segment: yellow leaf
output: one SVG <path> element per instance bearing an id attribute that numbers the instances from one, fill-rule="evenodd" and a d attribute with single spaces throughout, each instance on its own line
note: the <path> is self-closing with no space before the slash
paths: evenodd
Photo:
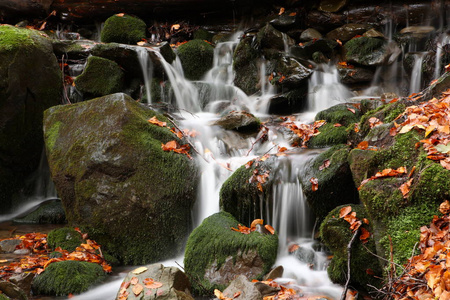
<path id="1" fill-rule="evenodd" d="M 132 271 L 133 274 L 140 274 L 148 270 L 148 268 L 146 267 L 140 267 Z"/>

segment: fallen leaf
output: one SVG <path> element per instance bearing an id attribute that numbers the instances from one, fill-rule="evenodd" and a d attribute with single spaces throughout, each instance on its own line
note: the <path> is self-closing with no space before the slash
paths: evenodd
<path id="1" fill-rule="evenodd" d="M 154 116 L 148 120 L 149 123 L 162 127 L 166 127 L 167 125 L 167 123 L 165 122 L 163 122 L 157 119 L 156 116 Z"/>
<path id="2" fill-rule="evenodd" d="M 363 141 L 359 143 L 356 148 L 361 150 L 365 150 L 367 149 L 369 145 L 368 141 Z"/>
<path id="3" fill-rule="evenodd" d="M 141 284 L 137 284 L 133 286 L 132 289 L 132 290 L 135 295 L 136 296 L 138 296 L 143 290 L 143 286 Z"/>
<path id="4" fill-rule="evenodd" d="M 330 165 L 330 160 L 328 159 L 326 159 L 319 168 L 320 172 L 321 171 L 329 167 Z"/>
<path id="5" fill-rule="evenodd" d="M 132 273 L 137 275 L 142 273 L 148 270 L 148 268 L 146 267 L 141 267 L 137 268 L 130 272 L 132 272 Z"/>
<path id="6" fill-rule="evenodd" d="M 289 246 L 288 247 L 288 252 L 291 253 L 295 252 L 296 250 L 300 248 L 301 247 L 297 244 L 293 244 Z"/>
<path id="7" fill-rule="evenodd" d="M 313 192 L 318 190 L 318 179 L 314 177 L 313 176 L 310 180 L 311 184 L 311 187 Z"/>
<path id="8" fill-rule="evenodd" d="M 140 280 L 136 277 L 132 277 L 130 281 L 131 284 L 134 285 L 138 283 L 139 281 Z"/>
<path id="9" fill-rule="evenodd" d="M 446 200 L 440 204 L 439 210 L 443 215 L 444 213 L 444 215 L 449 213 L 450 211 L 450 202 L 447 200 Z"/>
<path id="10" fill-rule="evenodd" d="M 345 207 L 344 207 L 340 209 L 339 218 L 342 218 L 349 214 L 352 210 L 352 207 L 351 206 L 347 206 Z"/>
<path id="11" fill-rule="evenodd" d="M 266 224 L 264 227 L 273 235 L 275 232 L 274 228 L 270 225 Z"/>
<path id="12" fill-rule="evenodd" d="M 283 7 L 281 7 L 279 12 L 278 15 L 282 15 L 285 11 L 285 8 Z"/>

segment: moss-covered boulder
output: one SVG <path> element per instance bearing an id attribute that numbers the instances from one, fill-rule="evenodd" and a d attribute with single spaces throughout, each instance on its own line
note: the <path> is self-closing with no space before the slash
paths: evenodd
<path id="1" fill-rule="evenodd" d="M 78 90 L 84 93 L 94 96 L 103 96 L 121 91 L 123 86 L 123 79 L 124 75 L 122 70 L 116 62 L 103 58 L 95 56 L 90 56 L 88 59 L 87 64 L 82 74 L 75 78 L 75 84 Z"/>
<path id="2" fill-rule="evenodd" d="M 0 29 L 0 163 L 0 201 L 3 213 L 8 212 L 12 204 L 12 195 L 18 192 L 24 183 L 23 179 L 33 172 L 38 166 L 43 144 L 42 126 L 43 110 L 60 103 L 62 85 L 61 72 L 56 58 L 52 51 L 50 39 L 40 32 L 1 24 Z"/>
<path id="3" fill-rule="evenodd" d="M 223 290 L 237 275 L 245 275 L 249 280 L 254 279 L 261 280 L 265 274 L 269 272 L 276 259 L 278 243 L 278 235 L 265 234 L 255 231 L 247 235 L 231 230 L 232 227 L 237 228 L 239 222 L 228 213 L 224 212 L 220 212 L 209 217 L 203 221 L 201 225 L 194 230 L 189 237 L 186 247 L 184 264 L 186 273 L 190 277 L 193 287 L 194 292 L 199 294 L 212 293 L 215 288 Z"/>
<path id="4" fill-rule="evenodd" d="M 123 281 L 120 289 L 115 300 L 120 300 L 127 294 L 127 299 L 132 300 L 161 300 L 165 299 L 174 300 L 193 300 L 193 299 L 190 293 L 191 285 L 187 276 L 178 267 L 165 267 L 161 264 L 156 263 L 151 265 L 144 266 L 129 272 Z M 149 277 L 158 283 L 158 284 L 150 288 L 146 286 L 147 285 Z M 137 294 L 135 292 L 138 285 L 140 285 L 144 288 Z M 161 286 L 157 287 L 160 282 Z"/>
<path id="5" fill-rule="evenodd" d="M 107 43 L 115 42 L 119 43 L 128 44 L 135 44 L 146 37 L 146 23 L 137 17 L 125 14 L 118 14 L 110 17 L 105 21 L 103 28 L 101 32 L 101 41 Z"/>
<path id="6" fill-rule="evenodd" d="M 200 80 L 208 70 L 212 68 L 213 63 L 214 49 L 210 44 L 202 40 L 192 40 L 178 47 L 178 54 L 182 64 L 184 72 L 185 78 L 192 80 Z"/>
<path id="7" fill-rule="evenodd" d="M 63 249 L 71 252 L 75 250 L 80 244 L 84 242 L 80 233 L 76 231 L 73 228 L 65 227 L 63 228 L 55 229 L 49 232 L 47 237 L 47 241 L 48 245 L 51 249 L 55 249 L 59 247 Z"/>
<path id="8" fill-rule="evenodd" d="M 299 179 L 301 180 L 303 191 L 312 210 L 319 219 L 323 219 L 331 210 L 340 205 L 347 203 L 359 203 L 358 192 L 354 185 L 350 167 L 347 161 L 348 154 L 351 149 L 345 145 L 337 145 L 315 157 L 306 163 Z M 318 181 L 318 186 L 317 190 L 313 189 L 310 179 L 315 177 Z"/>
<path id="9" fill-rule="evenodd" d="M 78 294 L 84 292 L 94 285 L 100 283 L 105 279 L 106 275 L 102 267 L 98 264 L 88 262 L 67 260 L 69 261 L 55 262 L 50 264 L 46 267 L 45 271 L 35 277 L 32 283 L 32 290 L 35 295 L 46 295 L 65 296 L 71 294 Z"/>
<path id="10" fill-rule="evenodd" d="M 68 221 L 70 225 L 79 226 L 108 251 L 127 264 L 141 264 L 151 262 L 176 255 L 182 248 L 191 225 L 191 208 L 196 198 L 197 172 L 195 162 L 183 154 L 163 151 L 160 144 L 175 140 L 183 144 L 168 128 L 150 124 L 147 120 L 154 116 L 163 121 L 170 123 L 165 117 L 138 103 L 124 94 L 111 95 L 72 105 L 58 106 L 46 111 L 44 127 L 47 153 L 52 177 L 63 203 Z"/>
<path id="11" fill-rule="evenodd" d="M 261 49 L 272 49 L 280 51 L 285 51 L 285 45 L 289 47 L 295 44 L 295 41 L 286 34 L 274 28 L 271 24 L 267 24 L 267 25 L 260 29 L 256 37 L 256 41 L 259 45 Z"/>
<path id="12" fill-rule="evenodd" d="M 235 77 L 234 81 L 235 85 L 244 91 L 248 95 L 255 93 L 259 88 L 259 67 L 260 63 L 259 56 L 259 52 L 253 42 L 253 38 L 250 36 L 242 38 L 236 48 L 233 57 L 233 69 L 235 73 Z"/>
<path id="13" fill-rule="evenodd" d="M 320 226 L 320 236 L 325 245 L 333 252 L 333 257 L 327 269 L 330 278 L 334 283 L 345 284 L 347 280 L 348 249 L 348 245 L 353 235 L 350 225 L 347 221 L 339 217 L 340 209 L 347 205 L 343 205 L 336 208 L 329 213 Z M 371 290 L 368 285 L 376 286 L 380 286 L 381 282 L 382 269 L 378 258 L 371 253 L 376 253 L 375 243 L 372 235 L 364 243 L 358 238 L 355 239 L 351 247 L 351 261 L 350 265 L 351 271 L 351 275 L 350 284 L 358 289 Z M 356 212 L 356 218 L 362 222 L 362 227 L 370 233 L 374 232 L 369 220 L 369 225 L 361 221 L 368 216 L 363 205 L 351 204 L 352 212 Z"/>
<path id="14" fill-rule="evenodd" d="M 273 183 L 276 174 L 275 170 L 278 168 L 280 158 L 275 157 L 271 157 L 264 161 L 256 159 L 250 164 L 243 165 L 234 172 L 223 184 L 220 191 L 220 205 L 221 209 L 231 214 L 239 221 L 243 223 L 251 222 L 253 219 L 262 218 L 266 215 L 273 215 L 266 209 L 273 207 L 273 197 L 272 193 Z M 256 180 L 256 176 L 263 176 L 267 182 L 261 184 Z"/>
<path id="15" fill-rule="evenodd" d="M 359 64 L 365 66 L 375 66 L 380 65 L 384 63 L 390 63 L 394 62 L 397 57 L 401 52 L 397 46 L 389 46 L 388 48 L 388 43 L 384 39 L 378 38 L 374 38 L 366 37 L 362 36 L 362 37 L 355 38 L 344 44 L 345 58 L 347 62 Z"/>
<path id="16" fill-rule="evenodd" d="M 310 41 L 291 47 L 290 52 L 291 55 L 299 59 L 311 59 L 314 53 L 320 52 L 329 59 L 338 47 L 340 45 L 334 40 L 326 38 L 321 38 L 319 39 Z"/>
<path id="17" fill-rule="evenodd" d="M 335 29 L 331 31 L 326 34 L 326 37 L 332 40 L 339 40 L 343 42 L 346 42 L 350 40 L 357 35 L 361 35 L 372 28 L 373 28 L 373 26 L 369 24 L 363 24 L 349 23 Z"/>
<path id="18" fill-rule="evenodd" d="M 60 200 L 56 199 L 54 200 L 50 200 L 45 203 L 41 204 L 37 209 L 22 217 L 16 218 L 12 221 L 15 223 L 32 224 L 62 224 L 66 222 L 65 213 Z"/>
<path id="19" fill-rule="evenodd" d="M 340 144 L 346 144 L 348 139 L 348 135 L 346 127 L 340 126 L 342 127 L 337 127 L 333 124 L 327 123 L 318 128 L 319 134 L 315 136 L 311 137 L 307 144 L 309 148 L 324 148 Z M 299 140 L 298 138 L 294 138 L 295 141 Z"/>

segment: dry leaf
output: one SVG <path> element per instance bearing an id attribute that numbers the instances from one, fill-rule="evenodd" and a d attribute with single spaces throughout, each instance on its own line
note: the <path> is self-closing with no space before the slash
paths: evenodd
<path id="1" fill-rule="evenodd" d="M 132 290 L 135 295 L 136 296 L 138 296 L 143 290 L 143 286 L 141 284 L 137 284 L 133 286 L 132 289 Z"/>
<path id="2" fill-rule="evenodd" d="M 131 273 L 138 275 L 136 274 L 140 274 L 148 270 L 148 268 L 146 267 L 140 267 L 138 268 L 137 268 L 130 272 L 133 272 Z"/>

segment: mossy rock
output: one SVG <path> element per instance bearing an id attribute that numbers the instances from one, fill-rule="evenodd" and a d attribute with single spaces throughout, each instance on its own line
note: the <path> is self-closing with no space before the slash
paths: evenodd
<path id="1" fill-rule="evenodd" d="M 285 51 L 285 44 L 291 46 L 295 44 L 295 41 L 286 34 L 274 28 L 271 24 L 267 24 L 267 25 L 260 29 L 256 37 L 256 42 L 261 49 L 272 49 L 280 51 Z"/>
<path id="2" fill-rule="evenodd" d="M 73 228 L 65 227 L 63 228 L 55 229 L 49 232 L 47 237 L 47 241 L 48 245 L 51 249 L 55 249 L 59 247 L 70 252 L 75 251 L 76 248 L 80 246 L 80 244 L 84 242 L 79 232 L 75 231 Z"/>
<path id="3" fill-rule="evenodd" d="M 213 33 L 208 31 L 204 29 L 199 29 L 195 31 L 194 31 L 193 35 L 193 39 L 205 40 L 206 41 L 212 42 L 214 34 Z"/>
<path id="4" fill-rule="evenodd" d="M 87 290 L 94 285 L 100 283 L 105 279 L 106 275 L 102 267 L 98 264 L 88 262 L 67 260 L 69 261 L 55 262 L 50 264 L 46 267 L 45 271 L 35 277 L 32 283 L 32 290 L 35 295 L 48 295 L 63 296 L 71 294 L 79 294 Z"/>
<path id="5" fill-rule="evenodd" d="M 357 35 L 360 35 L 374 27 L 372 26 L 374 25 L 364 24 L 349 23 L 335 29 L 326 34 L 326 38 L 333 40 L 339 40 L 343 42 L 346 42 L 350 40 Z"/>
<path id="6" fill-rule="evenodd" d="M 14 223 L 33 224 L 61 224 L 66 223 L 65 213 L 60 200 L 50 200 L 50 201 L 39 206 L 37 209 L 23 217 L 19 218 L 15 218 L 13 221 Z"/>
<path id="7" fill-rule="evenodd" d="M 350 168 L 347 159 L 350 149 L 347 145 L 336 145 L 324 152 L 313 158 L 305 164 L 303 169 L 299 178 L 301 180 L 303 191 L 310 206 L 315 215 L 321 220 L 334 208 L 345 203 L 359 203 L 358 192 L 354 184 Z M 318 189 L 314 192 L 310 180 L 313 177 L 318 179 Z M 321 169 L 321 166 L 328 160 L 329 166 Z"/>
<path id="8" fill-rule="evenodd" d="M 394 218 L 389 219 L 386 225 L 386 234 L 381 238 L 379 242 L 384 252 L 381 254 L 385 257 L 389 257 L 391 252 L 391 241 L 392 243 L 392 248 L 393 260 L 395 264 L 404 265 L 413 256 L 420 253 L 418 245 L 420 238 L 420 227 L 429 225 L 434 216 L 439 214 L 438 205 L 433 207 L 430 203 L 417 203 L 414 205 L 406 208 L 401 211 L 401 213 Z"/>
<path id="9" fill-rule="evenodd" d="M 95 56 L 90 56 L 88 59 L 87 64 L 82 74 L 75 78 L 75 85 L 79 91 L 95 96 L 103 96 L 121 91 L 123 86 L 124 74 L 121 68 L 116 62 L 103 58 Z"/>
<path id="10" fill-rule="evenodd" d="M 361 113 L 359 109 L 355 108 L 352 104 L 339 104 L 331 107 L 325 110 L 318 112 L 315 117 L 315 120 L 324 120 L 330 123 L 334 124 L 338 123 L 344 126 L 347 126 L 353 123 L 359 122 L 361 117 Z M 354 112 L 350 111 L 351 108 Z"/>
<path id="11" fill-rule="evenodd" d="M 346 144 L 348 139 L 348 135 L 346 127 L 340 126 L 342 127 L 336 127 L 331 123 L 327 123 L 318 128 L 319 134 L 315 136 L 311 137 L 307 144 L 309 148 L 322 148 L 329 147 L 335 145 L 342 144 Z"/>
<path id="12" fill-rule="evenodd" d="M 381 65 L 385 61 L 386 57 L 386 43 L 383 39 L 375 38 L 363 37 L 359 37 L 351 40 L 347 42 L 344 46 L 346 61 L 366 66 L 372 66 Z"/>
<path id="13" fill-rule="evenodd" d="M 101 32 L 101 41 L 105 43 L 109 43 L 114 42 L 126 44 L 135 44 L 140 41 L 146 37 L 146 26 L 145 22 L 138 18 L 130 15 L 125 15 L 120 16 L 118 15 L 114 15 L 108 18 L 105 22 L 103 28 Z"/>
<path id="14" fill-rule="evenodd" d="M 115 94 L 75 104 L 55 107 L 46 111 L 44 128 L 49 165 L 55 186 L 62 200 L 70 226 L 78 226 L 107 251 L 126 264 L 144 264 L 175 256 L 182 250 L 186 238 L 191 228 L 191 209 L 196 198 L 196 191 L 198 176 L 196 164 L 184 154 L 162 151 L 161 144 L 174 140 L 181 144 L 187 143 L 179 139 L 167 128 L 151 124 L 147 121 L 154 116 L 159 120 L 173 126 L 167 118 L 140 104 L 125 94 Z M 151 246 L 145 241 L 151 241 Z"/>
<path id="15" fill-rule="evenodd" d="M 268 111 L 269 114 L 288 115 L 299 112 L 305 109 L 307 105 L 308 88 L 301 86 L 297 88 L 286 93 L 276 95 L 269 100 L 270 101 Z"/>
<path id="16" fill-rule="evenodd" d="M 26 292 L 20 287 L 14 283 L 10 281 L 2 280 L 0 280 L 0 296 L 4 295 L 3 296 L 5 297 L 1 298 L 1 296 L 0 299 L 5 299 L 7 300 L 11 299 L 16 300 L 28 300 L 28 298 Z"/>
<path id="17" fill-rule="evenodd" d="M 0 25 L 0 151 L 1 155 L 0 162 L 0 201 L 3 213 L 7 213 L 11 209 L 13 195 L 18 193 L 24 184 L 23 178 L 27 177 L 38 168 L 43 145 L 42 122 L 44 110 L 60 103 L 62 87 L 61 71 L 53 51 L 50 39 L 41 32 L 7 25 Z"/>
<path id="18" fill-rule="evenodd" d="M 266 211 L 268 207 L 273 207 L 272 203 L 273 199 L 272 187 L 277 167 L 279 158 L 271 157 L 265 161 L 253 160 L 252 165 L 248 168 L 244 165 L 237 169 L 223 184 L 220 191 L 220 205 L 221 209 L 231 214 L 239 221 L 243 223 L 251 222 L 253 219 L 262 218 L 266 215 L 272 215 L 271 212 Z M 255 173 L 260 175 L 269 174 L 267 182 L 261 185 L 262 191 L 258 188 L 258 182 L 249 182 L 252 177 Z M 260 214 L 262 211 L 262 217 Z"/>
<path id="19" fill-rule="evenodd" d="M 344 285 L 347 280 L 348 249 L 347 247 L 353 235 L 349 223 L 339 216 L 340 209 L 348 205 L 343 205 L 336 208 L 329 213 L 320 226 L 320 235 L 322 240 L 325 244 L 333 253 L 333 257 L 327 270 L 329 276 L 332 281 Z M 382 269 L 377 257 L 371 253 L 376 253 L 374 238 L 372 235 L 364 245 L 357 236 L 351 247 L 351 261 L 350 266 L 351 270 L 350 283 L 352 286 L 366 290 L 370 290 L 367 285 L 380 286 L 381 282 Z M 351 204 L 352 211 L 356 212 L 356 216 L 360 221 L 368 217 L 363 205 Z M 362 223 L 362 227 L 371 233 L 373 232 L 369 218 L 369 224 Z"/>
<path id="20" fill-rule="evenodd" d="M 10 298 L 4 294 L 2 293 L 0 293 L 0 300 L 11 300 L 11 298 Z"/>
<path id="21" fill-rule="evenodd" d="M 235 50 L 233 57 L 233 69 L 235 73 L 235 77 L 234 81 L 235 85 L 245 92 L 248 95 L 253 94 L 258 91 L 259 87 L 259 51 L 255 47 L 252 37 L 245 37 L 240 41 Z"/>
<path id="22" fill-rule="evenodd" d="M 186 246 L 184 264 L 186 273 L 189 277 L 195 294 L 203 295 L 208 293 L 211 294 L 215 288 L 223 290 L 237 275 L 245 275 L 249 280 L 256 279 L 261 280 L 265 274 L 269 272 L 276 259 L 278 243 L 278 235 L 265 234 L 255 231 L 247 235 L 231 230 L 232 227 L 237 228 L 238 222 L 233 216 L 225 212 L 219 212 L 205 219 L 200 226 L 195 229 L 190 235 Z"/>
<path id="23" fill-rule="evenodd" d="M 208 43 L 202 40 L 192 40 L 178 47 L 178 54 L 182 64 L 184 72 L 186 78 L 192 80 L 200 80 L 204 75 L 207 71 L 211 69 L 213 64 L 214 48 Z"/>

